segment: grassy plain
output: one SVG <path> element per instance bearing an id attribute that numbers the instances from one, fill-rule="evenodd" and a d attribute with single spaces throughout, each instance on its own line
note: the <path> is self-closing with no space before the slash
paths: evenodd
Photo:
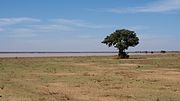
<path id="1" fill-rule="evenodd" d="M 94 56 L 72 57 L 59 57 L 27 58 L 0 58 L 0 101 L 180 101 L 180 54 L 161 54 L 157 55 L 153 55 L 131 56 L 130 59 L 118 59 L 114 56 Z"/>

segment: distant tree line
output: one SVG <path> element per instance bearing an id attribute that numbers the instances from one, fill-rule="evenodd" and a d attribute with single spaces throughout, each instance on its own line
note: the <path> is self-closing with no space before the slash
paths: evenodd
<path id="1" fill-rule="evenodd" d="M 168 51 L 163 50 L 159 51 L 136 51 L 131 53 L 161 53 L 174 52 L 180 52 L 178 51 Z"/>

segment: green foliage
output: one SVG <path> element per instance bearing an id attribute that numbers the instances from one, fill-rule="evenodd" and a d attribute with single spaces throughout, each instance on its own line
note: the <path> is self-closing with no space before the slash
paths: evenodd
<path id="1" fill-rule="evenodd" d="M 109 47 L 113 46 L 119 50 L 119 56 L 122 55 L 126 57 L 127 55 L 124 51 L 128 49 L 130 46 L 133 47 L 137 45 L 138 43 L 139 45 L 139 38 L 137 37 L 135 32 L 133 31 L 131 31 L 126 29 L 122 29 L 120 30 L 116 30 L 116 31 L 112 33 L 103 40 L 102 43 L 103 43 L 109 46 Z"/>

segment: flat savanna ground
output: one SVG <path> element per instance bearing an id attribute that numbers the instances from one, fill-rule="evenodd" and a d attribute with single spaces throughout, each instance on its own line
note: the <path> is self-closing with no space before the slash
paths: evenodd
<path id="1" fill-rule="evenodd" d="M 69 101 L 134 101 L 180 101 L 180 54 L 161 54 L 157 55 L 132 56 L 128 59 L 117 59 L 116 56 L 94 56 L 72 57 L 59 57 L 27 58 L 0 58 L 0 101 Z"/>

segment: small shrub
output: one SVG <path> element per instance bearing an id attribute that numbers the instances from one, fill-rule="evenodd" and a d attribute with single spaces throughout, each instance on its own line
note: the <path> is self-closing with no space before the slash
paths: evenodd
<path id="1" fill-rule="evenodd" d="M 160 53 L 166 53 L 166 51 L 162 50 L 161 49 Z"/>

